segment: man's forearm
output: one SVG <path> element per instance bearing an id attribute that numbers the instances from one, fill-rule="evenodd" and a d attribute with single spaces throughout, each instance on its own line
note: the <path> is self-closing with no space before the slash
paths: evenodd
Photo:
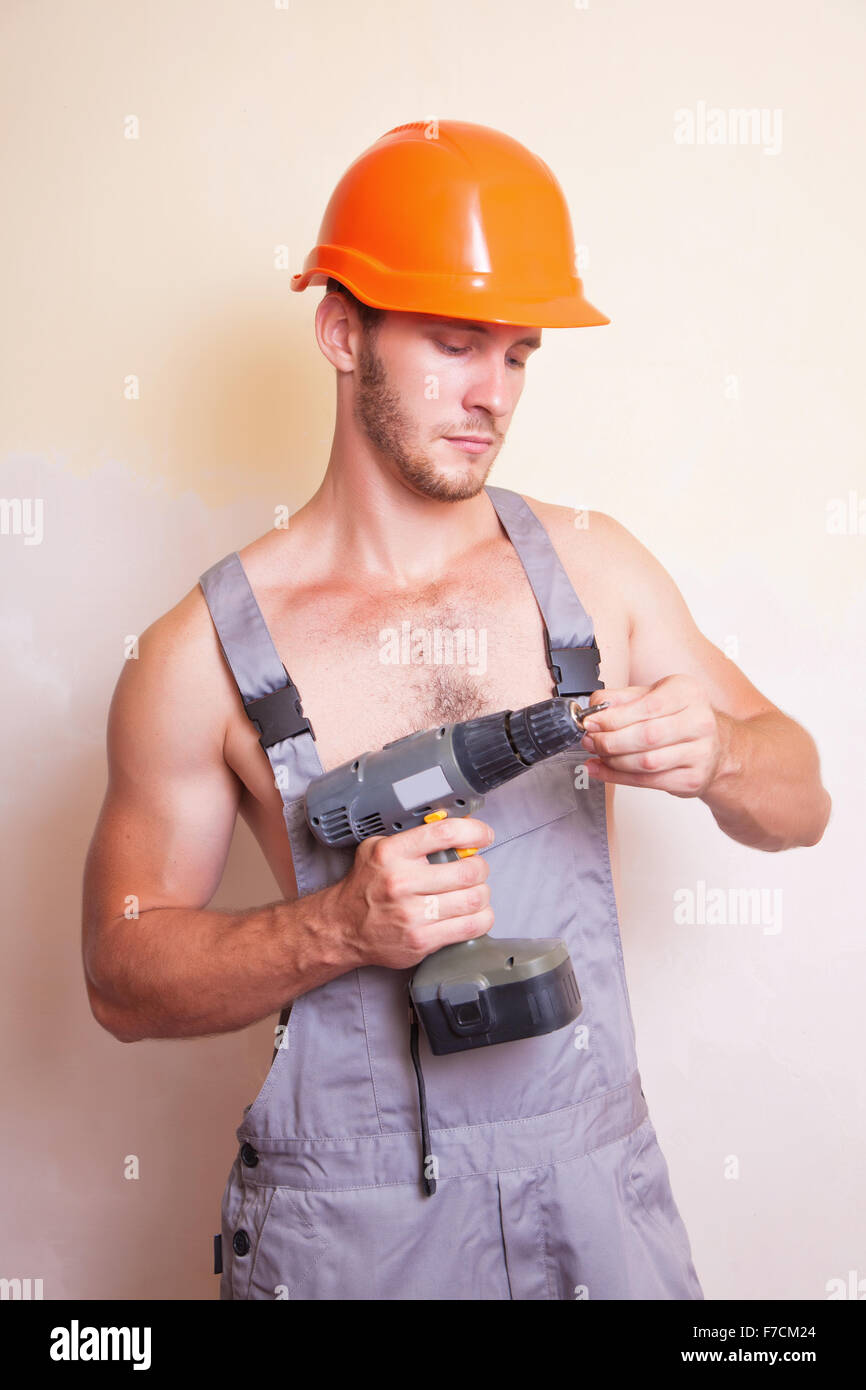
<path id="1" fill-rule="evenodd" d="M 723 741 L 723 751 L 715 777 L 701 798 L 709 807 L 720 828 L 738 842 L 770 852 L 816 844 L 822 836 L 831 812 L 831 799 L 821 781 L 818 754 L 814 741 L 805 729 L 790 718 L 773 711 L 742 721 L 716 710 Z"/>
<path id="2" fill-rule="evenodd" d="M 291 902 L 280 901 L 246 911 L 227 913 L 207 909 L 157 908 L 142 912 L 137 920 L 120 919 L 102 932 L 100 947 L 85 964 L 93 1014 L 113 1035 L 126 1042 L 159 1037 L 189 1037 L 233 1031 L 280 1011 L 287 1002 L 359 965 L 333 915 L 334 889 L 328 888 Z"/>

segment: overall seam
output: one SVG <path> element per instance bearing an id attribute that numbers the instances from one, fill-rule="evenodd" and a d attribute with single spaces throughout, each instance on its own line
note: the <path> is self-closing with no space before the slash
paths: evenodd
<path id="1" fill-rule="evenodd" d="M 248 1295 L 252 1284 L 268 1218 L 273 1201 L 276 1194 L 276 1188 L 268 1200 L 266 1205 L 256 1241 L 254 1254 L 249 1272 L 246 1291 Z"/>
<path id="2" fill-rule="evenodd" d="M 380 1133 L 385 1133 L 383 1126 L 381 1112 L 379 1106 L 370 1042 L 360 970 L 356 968 L 355 973 L 358 990 L 364 1030 L 364 1036 L 374 1102 Z"/>
<path id="3" fill-rule="evenodd" d="M 501 1185 L 497 1179 L 497 1193 L 500 1229 L 500 1241 L 509 1299 L 513 1300 L 514 1296 L 508 1269 L 507 1248 L 505 1238 L 505 1217 L 503 1205 Z"/>
<path id="4" fill-rule="evenodd" d="M 626 1133 L 581 1151 L 555 1160 L 545 1159 L 538 1163 L 517 1164 L 510 1166 L 501 1165 L 492 1168 L 476 1170 L 470 1173 L 455 1175 L 441 1174 L 437 1180 L 441 1183 L 470 1181 L 482 1176 L 529 1172 L 572 1164 L 619 1144 L 625 1144 L 640 1127 L 648 1121 L 649 1117 L 645 1116 Z M 417 1186 L 417 1176 L 409 1179 L 382 1183 L 363 1183 L 335 1186 L 306 1184 L 300 1187 L 293 1187 L 289 1184 L 273 1184 L 245 1178 L 247 1185 L 301 1192 L 326 1192 L 333 1193 Z"/>
<path id="5" fill-rule="evenodd" d="M 572 1104 L 528 1115 L 484 1121 L 474 1125 L 439 1127 L 431 1130 L 431 1134 L 459 1135 L 484 1128 L 495 1127 L 500 1128 L 523 1125 L 570 1111 L 575 1111 L 586 1105 L 628 1089 L 637 1073 L 636 1068 L 625 1080 Z M 306 1145 L 319 1143 L 352 1144 L 358 1141 L 374 1142 L 385 1136 L 392 1138 L 415 1136 L 419 1132 L 415 1129 L 406 1129 L 367 1134 L 324 1136 L 303 1136 L 279 1134 L 266 1136 L 268 1140 L 281 1139 Z M 249 1138 L 252 1143 L 257 1137 L 262 1143 L 262 1137 L 250 1133 Z"/>
<path id="6" fill-rule="evenodd" d="M 541 1198 L 538 1183 L 537 1168 L 531 1175 L 533 1198 L 535 1203 L 538 1233 L 543 1267 L 548 1295 L 548 1300 L 553 1300 L 556 1296 L 551 1283 L 551 1273 L 548 1258 L 548 1250 L 542 1208 Z"/>
<path id="7" fill-rule="evenodd" d="M 629 1187 L 637 1201 L 641 1209 L 652 1224 L 668 1241 L 672 1242 L 679 1257 L 684 1258 L 689 1258 L 689 1253 L 683 1247 L 672 1231 L 646 1206 L 633 1180 L 633 1173 L 641 1154 L 654 1137 L 649 1115 L 645 1122 L 647 1128 L 629 1167 L 626 1178 Z"/>

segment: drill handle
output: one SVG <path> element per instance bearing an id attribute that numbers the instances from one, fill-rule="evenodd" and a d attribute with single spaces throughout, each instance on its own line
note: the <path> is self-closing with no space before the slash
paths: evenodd
<path id="1" fill-rule="evenodd" d="M 431 853 L 426 856 L 430 863 L 443 863 L 452 861 L 462 857 L 455 849 L 450 848 Z M 473 850 L 468 853 L 476 852 Z"/>

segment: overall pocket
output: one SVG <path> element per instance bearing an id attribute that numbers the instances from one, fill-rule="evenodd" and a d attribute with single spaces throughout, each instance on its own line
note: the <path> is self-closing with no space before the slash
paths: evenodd
<path id="1" fill-rule="evenodd" d="M 267 1187 L 248 1184 L 239 1208 L 235 1228 L 228 1233 L 228 1246 L 232 1263 L 231 1286 L 234 1299 L 280 1300 L 292 1298 L 331 1243 L 305 1212 L 306 1198 L 304 1192 L 284 1187 Z"/>
<path id="2" fill-rule="evenodd" d="M 628 1184 L 643 1211 L 656 1228 L 672 1241 L 680 1257 L 690 1261 L 691 1253 L 688 1235 L 675 1203 L 671 1189 L 668 1166 L 660 1147 L 651 1121 L 648 1117 L 634 1133 L 636 1147 L 631 1158 L 628 1171 Z"/>

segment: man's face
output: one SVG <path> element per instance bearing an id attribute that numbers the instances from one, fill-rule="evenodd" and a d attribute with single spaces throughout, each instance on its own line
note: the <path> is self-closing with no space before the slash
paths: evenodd
<path id="1" fill-rule="evenodd" d="M 440 319 L 431 315 L 389 311 L 373 334 L 365 334 L 360 351 L 354 402 L 355 419 L 400 478 L 416 493 L 439 500 L 455 501 L 473 497 L 481 490 L 501 447 L 525 380 L 525 364 L 532 351 L 541 345 L 540 329 L 471 322 L 454 318 Z M 491 442 L 475 450 L 461 448 L 447 436 L 480 435 Z"/>

